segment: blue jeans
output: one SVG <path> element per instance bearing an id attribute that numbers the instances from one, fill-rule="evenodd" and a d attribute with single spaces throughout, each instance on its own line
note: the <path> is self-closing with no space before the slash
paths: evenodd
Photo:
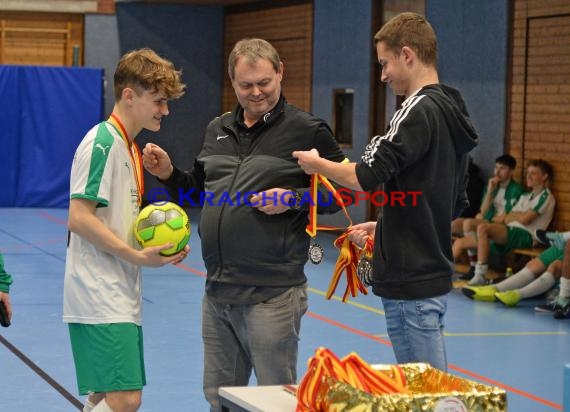
<path id="1" fill-rule="evenodd" d="M 296 369 L 301 318 L 308 309 L 307 286 L 291 288 L 278 296 L 258 304 L 250 305 L 237 305 L 217 303 L 204 296 L 202 304 L 202 332 L 204 348 L 204 394 L 211 407 L 212 412 L 221 410 L 217 389 L 222 386 L 247 386 L 253 369 L 259 385 L 295 384 L 297 377 Z"/>
<path id="2" fill-rule="evenodd" d="M 382 298 L 387 325 L 388 334 L 398 363 L 421 362 L 426 362 L 443 371 L 447 371 L 447 359 L 443 332 L 444 326 L 443 321 L 447 306 L 447 294 L 437 297 L 418 300 L 397 300 Z"/>

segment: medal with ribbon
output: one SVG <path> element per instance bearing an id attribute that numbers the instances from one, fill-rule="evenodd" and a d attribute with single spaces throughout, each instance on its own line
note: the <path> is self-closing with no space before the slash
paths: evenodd
<path id="1" fill-rule="evenodd" d="M 137 188 L 137 202 L 140 207 L 144 190 L 144 182 L 142 158 L 141 152 L 137 144 L 133 141 L 129 141 L 128 135 L 124 126 L 116 114 L 112 113 L 107 121 L 117 132 L 125 143 L 130 156 L 132 168 Z"/>
<path id="2" fill-rule="evenodd" d="M 352 226 L 352 221 L 345 207 L 342 199 L 335 188 L 327 178 L 315 172 L 311 178 L 311 182 L 310 193 L 312 201 L 309 207 L 309 221 L 306 230 L 310 237 L 314 238 L 319 230 L 343 230 L 343 232 L 334 242 L 335 247 L 339 248 L 339 256 L 335 265 L 335 269 L 326 294 L 326 299 L 331 299 L 337 287 L 343 272 L 346 272 L 346 276 L 347 286 L 343 295 L 342 301 L 345 303 L 349 295 L 356 297 L 359 291 L 364 294 L 367 294 L 366 284 L 357 273 L 357 261 L 367 254 L 372 255 L 373 239 L 369 238 L 364 248 L 358 248 L 353 242 L 348 239 L 349 230 Z M 348 227 L 344 228 L 329 226 L 319 226 L 317 223 L 317 209 L 318 195 L 317 190 L 319 184 L 322 184 L 326 189 L 330 191 L 337 202 L 341 207 L 349 223 Z M 311 253 L 315 247 L 322 248 L 314 242 L 309 249 L 309 257 L 312 262 Z M 371 271 L 368 276 L 369 281 L 371 277 Z M 322 260 L 322 251 L 320 258 Z"/>
<path id="3" fill-rule="evenodd" d="M 374 238 L 369 236 L 366 241 L 357 264 L 356 273 L 359 278 L 364 285 L 368 286 L 372 286 L 372 277 L 373 271 L 372 258 L 373 252 Z"/>

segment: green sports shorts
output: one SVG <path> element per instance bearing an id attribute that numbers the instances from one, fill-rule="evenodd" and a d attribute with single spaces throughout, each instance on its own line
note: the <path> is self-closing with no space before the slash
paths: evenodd
<path id="1" fill-rule="evenodd" d="M 559 249 L 554 246 L 551 246 L 542 252 L 537 258 L 543 263 L 546 268 L 555 261 L 558 260 L 563 261 L 564 251 Z"/>
<path id="2" fill-rule="evenodd" d="M 518 227 L 513 227 L 507 226 L 507 240 L 505 244 L 501 245 L 496 243 L 492 241 L 490 243 L 490 253 L 495 255 L 499 255 L 501 256 L 506 254 L 512 250 L 515 249 L 529 248 L 533 246 L 533 239 L 531 234 L 525 230 Z"/>
<path id="3" fill-rule="evenodd" d="M 72 350 L 75 364 L 79 395 L 85 395 L 89 392 L 103 392 L 141 390 L 146 383 L 144 360 L 142 327 L 132 323 L 90 324 L 69 323 L 69 328 Z"/>

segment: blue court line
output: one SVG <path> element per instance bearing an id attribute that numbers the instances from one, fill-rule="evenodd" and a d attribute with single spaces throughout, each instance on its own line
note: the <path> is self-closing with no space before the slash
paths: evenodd
<path id="1" fill-rule="evenodd" d="M 449 364 L 448 368 L 463 374 L 491 384 L 505 390 L 519 395 L 536 402 L 550 407 L 557 410 L 563 410 L 561 405 L 529 393 L 477 374 L 453 364 Z M 313 318 L 340 328 L 351 333 L 370 339 L 388 346 L 392 346 L 390 341 L 382 338 L 376 335 L 365 332 L 347 325 L 310 311 L 307 311 L 306 315 Z M 188 266 L 183 263 L 176 264 L 176 266 L 186 271 L 197 275 L 204 278 L 206 277 L 206 273 Z"/>
<path id="2" fill-rule="evenodd" d="M 562 410 L 562 405 L 558 404 L 523 391 L 516 388 L 512 387 L 462 368 L 453 364 L 448 364 L 449 368 L 465 375 L 473 377 L 481 381 L 486 382 L 539 403 L 550 407 L 557 410 Z M 359 330 L 312 312 L 307 312 L 307 315 L 336 326 L 355 334 L 368 338 L 386 345 L 391 346 L 390 342 L 377 336 Z M 206 277 L 206 273 L 188 266 L 183 263 L 178 263 L 176 266 L 186 271 L 197 275 L 204 278 Z M 54 217 L 44 212 L 40 213 L 43 217 L 56 222 L 66 224 L 62 220 Z M 38 249 L 49 255 L 53 255 L 39 248 Z M 366 307 L 366 305 L 357 304 L 356 306 Z M 369 307 L 371 311 L 375 312 L 377 310 Z M 319 294 L 325 292 L 319 291 Z M 7 233 L 9 236 L 15 237 Z M 29 243 L 22 240 L 25 243 Z"/>

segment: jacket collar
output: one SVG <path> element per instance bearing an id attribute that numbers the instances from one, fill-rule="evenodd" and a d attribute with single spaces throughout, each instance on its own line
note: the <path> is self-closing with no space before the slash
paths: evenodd
<path id="1" fill-rule="evenodd" d="M 286 100 L 283 95 L 281 95 L 276 105 L 268 112 L 264 114 L 261 118 L 253 127 L 257 126 L 261 122 L 265 124 L 272 123 L 275 119 L 279 117 L 278 115 L 284 111 Z M 245 127 L 243 119 L 243 108 L 238 104 L 234 109 L 231 116 L 225 119 L 224 126 L 230 126 L 231 124 L 238 125 Z"/>

